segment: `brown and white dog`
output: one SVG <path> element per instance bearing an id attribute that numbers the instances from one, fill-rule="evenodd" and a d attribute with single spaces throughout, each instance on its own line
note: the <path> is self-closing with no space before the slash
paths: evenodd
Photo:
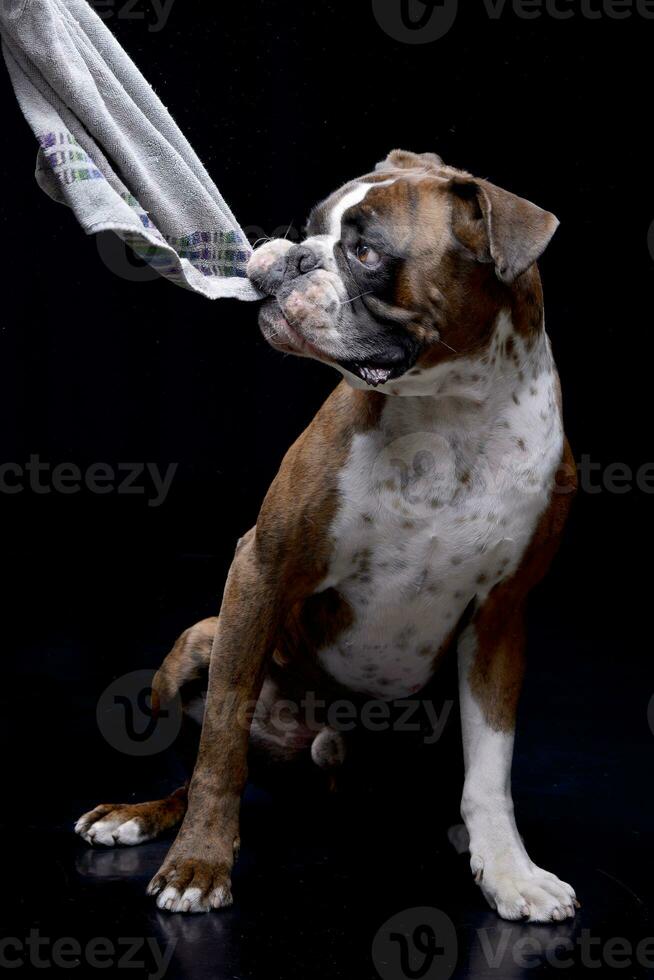
<path id="1" fill-rule="evenodd" d="M 523 199 L 443 164 L 436 155 L 394 151 L 374 172 L 348 183 L 313 210 L 302 245 L 273 239 L 255 252 L 247 272 L 267 297 L 259 318 L 264 335 L 277 349 L 318 359 L 337 368 L 345 377 L 289 452 L 263 503 L 256 526 L 238 543 L 218 619 L 198 624 L 181 636 L 153 682 L 161 701 L 171 697 L 210 664 L 200 747 L 190 787 L 165 800 L 136 806 L 103 805 L 80 819 L 76 830 L 89 841 L 110 845 L 139 843 L 184 820 L 176 839 L 149 889 L 161 909 L 196 912 L 231 903 L 230 877 L 239 841 L 239 813 L 250 741 L 268 747 L 275 756 L 309 753 L 324 768 L 342 761 L 344 746 L 339 733 L 327 727 L 318 733 L 299 717 L 281 733 L 271 721 L 280 698 L 299 703 L 306 691 L 390 700 L 414 695 L 427 684 L 448 648 L 457 647 L 465 764 L 462 814 L 469 834 L 472 872 L 491 906 L 505 919 L 562 920 L 575 914 L 574 889 L 531 861 L 515 826 L 510 786 L 515 717 L 523 672 L 525 600 L 555 554 L 574 488 L 574 469 L 563 431 L 558 377 L 544 325 L 541 284 L 536 262 L 557 228 L 557 218 Z"/>

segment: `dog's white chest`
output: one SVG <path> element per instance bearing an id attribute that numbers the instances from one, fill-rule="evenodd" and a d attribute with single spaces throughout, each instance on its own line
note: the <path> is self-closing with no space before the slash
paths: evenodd
<path id="1" fill-rule="evenodd" d="M 553 474 L 561 456 L 562 432 L 554 397 L 554 373 L 546 372 L 498 411 L 486 415 L 458 399 L 389 398 L 378 430 L 356 436 L 340 481 L 342 503 L 333 527 L 334 549 L 328 577 L 320 588 L 335 587 L 353 609 L 353 625 L 319 654 L 322 665 L 343 686 L 376 698 L 393 699 L 418 692 L 434 673 L 436 657 L 472 599 L 483 599 L 495 585 L 515 572 L 549 498 Z"/>

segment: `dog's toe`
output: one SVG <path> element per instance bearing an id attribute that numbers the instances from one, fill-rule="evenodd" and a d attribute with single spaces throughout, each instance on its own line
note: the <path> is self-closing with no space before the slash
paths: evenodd
<path id="1" fill-rule="evenodd" d="M 233 902 L 229 876 L 219 868 L 214 868 L 204 862 L 187 860 L 178 865 L 165 866 L 151 881 L 147 890 L 149 894 L 155 897 L 157 906 L 164 911 L 187 913 L 198 913 L 230 906 Z"/>
<path id="2" fill-rule="evenodd" d="M 134 815 L 133 808 L 126 806 L 119 806 L 103 805 L 82 816 L 75 825 L 75 832 L 92 845 L 102 845 L 107 847 L 122 846 L 132 846 L 142 843 L 150 838 L 142 820 L 138 816 Z"/>
<path id="3" fill-rule="evenodd" d="M 553 875 L 534 865 L 529 869 L 523 868 L 519 871 L 505 870 L 497 871 L 485 863 L 482 874 L 477 873 L 476 877 L 488 902 L 502 918 L 511 921 L 525 920 L 535 923 L 560 922 L 573 917 L 579 905 L 573 888 Z"/>

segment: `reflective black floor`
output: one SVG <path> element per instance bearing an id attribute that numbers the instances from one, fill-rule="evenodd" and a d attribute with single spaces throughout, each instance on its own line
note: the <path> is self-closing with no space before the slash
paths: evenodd
<path id="1" fill-rule="evenodd" d="M 532 623 L 531 664 L 522 709 L 515 770 L 515 796 L 520 828 L 534 860 L 574 884 L 583 905 L 574 923 L 545 926 L 503 923 L 487 908 L 468 871 L 466 856 L 457 854 L 446 833 L 456 821 L 461 774 L 456 708 L 438 745 L 426 747 L 413 737 L 383 737 L 362 748 L 363 769 L 352 773 L 337 796 L 249 785 L 243 809 L 243 852 L 235 874 L 235 907 L 225 912 L 193 917 L 159 913 L 143 889 L 163 858 L 169 840 L 116 851 L 90 849 L 71 833 L 73 818 L 100 801 L 150 798 L 177 784 L 179 765 L 172 752 L 148 761 L 121 756 L 103 742 L 95 726 L 95 690 L 82 668 L 75 678 L 60 666 L 75 656 L 68 648 L 43 651 L 39 673 L 34 673 L 35 653 L 24 661 L 25 698 L 6 694 L 2 723 L 7 746 L 32 745 L 28 754 L 9 752 L 3 821 L 2 965 L 39 967 L 87 977 L 137 966 L 140 975 L 227 980 L 310 980 L 475 977 L 513 978 L 544 975 L 642 977 L 654 974 L 651 759 L 654 739 L 646 718 L 650 694 L 619 658 L 593 657 L 580 636 L 559 640 L 555 625 L 540 609 Z M 447 697 L 453 677 L 446 672 L 441 684 Z"/>

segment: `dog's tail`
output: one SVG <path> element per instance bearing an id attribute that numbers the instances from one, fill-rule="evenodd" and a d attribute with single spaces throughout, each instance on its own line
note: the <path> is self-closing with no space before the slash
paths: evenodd
<path id="1" fill-rule="evenodd" d="M 158 714 L 160 708 L 168 704 L 181 693 L 183 689 L 197 682 L 205 686 L 214 637 L 217 629 L 218 617 L 211 617 L 197 623 L 183 632 L 177 640 L 153 678 L 152 685 L 152 708 L 154 715 Z"/>

